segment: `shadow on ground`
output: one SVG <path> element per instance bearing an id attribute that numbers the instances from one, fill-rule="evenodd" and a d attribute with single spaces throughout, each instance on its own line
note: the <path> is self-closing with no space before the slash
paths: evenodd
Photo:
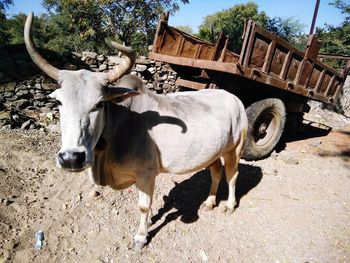
<path id="1" fill-rule="evenodd" d="M 148 242 L 166 225 L 180 217 L 181 221 L 185 223 L 193 223 L 199 218 L 198 211 L 201 205 L 207 197 L 209 192 L 211 181 L 209 169 L 194 174 L 191 178 L 180 183 L 176 183 L 175 187 L 169 192 L 169 195 L 163 197 L 164 202 L 164 206 L 153 216 L 152 221 L 153 224 L 162 219 L 165 214 L 167 214 L 161 224 L 149 232 Z M 260 167 L 244 164 L 239 164 L 239 175 L 236 184 L 236 192 L 237 208 L 239 205 L 241 198 L 258 185 L 262 178 L 262 171 Z M 222 200 L 227 200 L 228 194 L 228 189 L 224 173 L 223 178 L 219 186 L 217 198 L 217 206 Z M 177 210 L 173 212 L 167 213 L 174 208 Z"/>
<path id="2" fill-rule="evenodd" d="M 275 149 L 278 153 L 285 149 L 286 147 L 286 143 L 297 141 L 304 140 L 312 138 L 321 137 L 327 136 L 332 130 L 333 129 L 329 126 L 314 122 L 308 120 L 304 120 L 302 123 L 295 127 L 289 128 L 286 129 L 283 134 L 280 141 L 277 145 Z"/>

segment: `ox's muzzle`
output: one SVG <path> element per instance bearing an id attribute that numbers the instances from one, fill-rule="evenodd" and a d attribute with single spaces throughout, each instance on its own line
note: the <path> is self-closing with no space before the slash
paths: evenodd
<path id="1" fill-rule="evenodd" d="M 60 167 L 66 170 L 73 172 L 77 172 L 82 170 L 85 168 L 86 154 L 85 152 L 63 151 L 65 152 L 59 152 L 57 155 L 57 160 Z"/>

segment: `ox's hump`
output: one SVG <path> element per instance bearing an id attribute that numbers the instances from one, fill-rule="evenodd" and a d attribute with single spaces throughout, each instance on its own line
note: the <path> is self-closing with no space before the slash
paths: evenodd
<path id="1" fill-rule="evenodd" d="M 129 75 L 131 74 L 123 76 L 118 82 L 117 82 L 115 86 L 118 87 L 133 89 L 133 90 L 138 91 L 145 92 L 145 90 L 142 79 L 134 75 Z"/>

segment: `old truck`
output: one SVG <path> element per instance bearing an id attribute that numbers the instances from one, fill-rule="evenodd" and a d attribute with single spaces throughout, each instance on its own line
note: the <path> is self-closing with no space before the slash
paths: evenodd
<path id="1" fill-rule="evenodd" d="M 310 109 L 306 103 L 310 99 L 334 105 L 342 94 L 342 87 L 348 68 L 340 72 L 320 62 L 318 58 L 320 43 L 314 35 L 310 35 L 305 52 L 299 50 L 284 40 L 259 26 L 251 20 L 246 20 L 241 51 L 239 55 L 227 49 L 229 39 L 221 33 L 214 44 L 203 41 L 168 25 L 168 15 L 164 14 L 161 18 L 158 25 L 153 45 L 149 57 L 155 60 L 168 63 L 177 73 L 176 85 L 182 89 L 195 89 L 218 88 L 227 90 L 240 98 L 245 106 L 249 121 L 249 128 L 243 156 L 246 160 L 253 160 L 262 158 L 270 154 L 277 144 L 284 130 L 286 119 L 302 120 L 302 114 Z"/>

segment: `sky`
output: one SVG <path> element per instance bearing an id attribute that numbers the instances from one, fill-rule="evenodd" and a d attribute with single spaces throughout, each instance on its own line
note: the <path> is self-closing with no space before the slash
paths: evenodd
<path id="1" fill-rule="evenodd" d="M 250 2 L 247 0 L 189 0 L 190 4 L 180 4 L 180 10 L 170 17 L 169 24 L 173 26 L 190 26 L 193 30 L 194 33 L 198 32 L 198 28 L 202 22 L 204 17 L 206 16 L 230 7 L 236 4 L 240 4 Z M 263 11 L 270 17 L 293 17 L 305 26 L 304 32 L 308 34 L 311 24 L 316 1 L 317 0 L 255 0 L 255 1 L 259 7 L 259 11 Z M 341 14 L 340 10 L 328 4 L 331 0 L 321 0 L 316 23 L 316 26 L 322 27 L 326 24 L 337 26 L 346 18 Z M 11 16 L 20 12 L 27 14 L 31 10 L 36 14 L 44 13 L 45 11 L 41 5 L 42 0 L 14 0 L 14 5 L 10 7 L 7 13 Z M 345 2 L 349 4 L 350 0 L 345 0 Z"/>

